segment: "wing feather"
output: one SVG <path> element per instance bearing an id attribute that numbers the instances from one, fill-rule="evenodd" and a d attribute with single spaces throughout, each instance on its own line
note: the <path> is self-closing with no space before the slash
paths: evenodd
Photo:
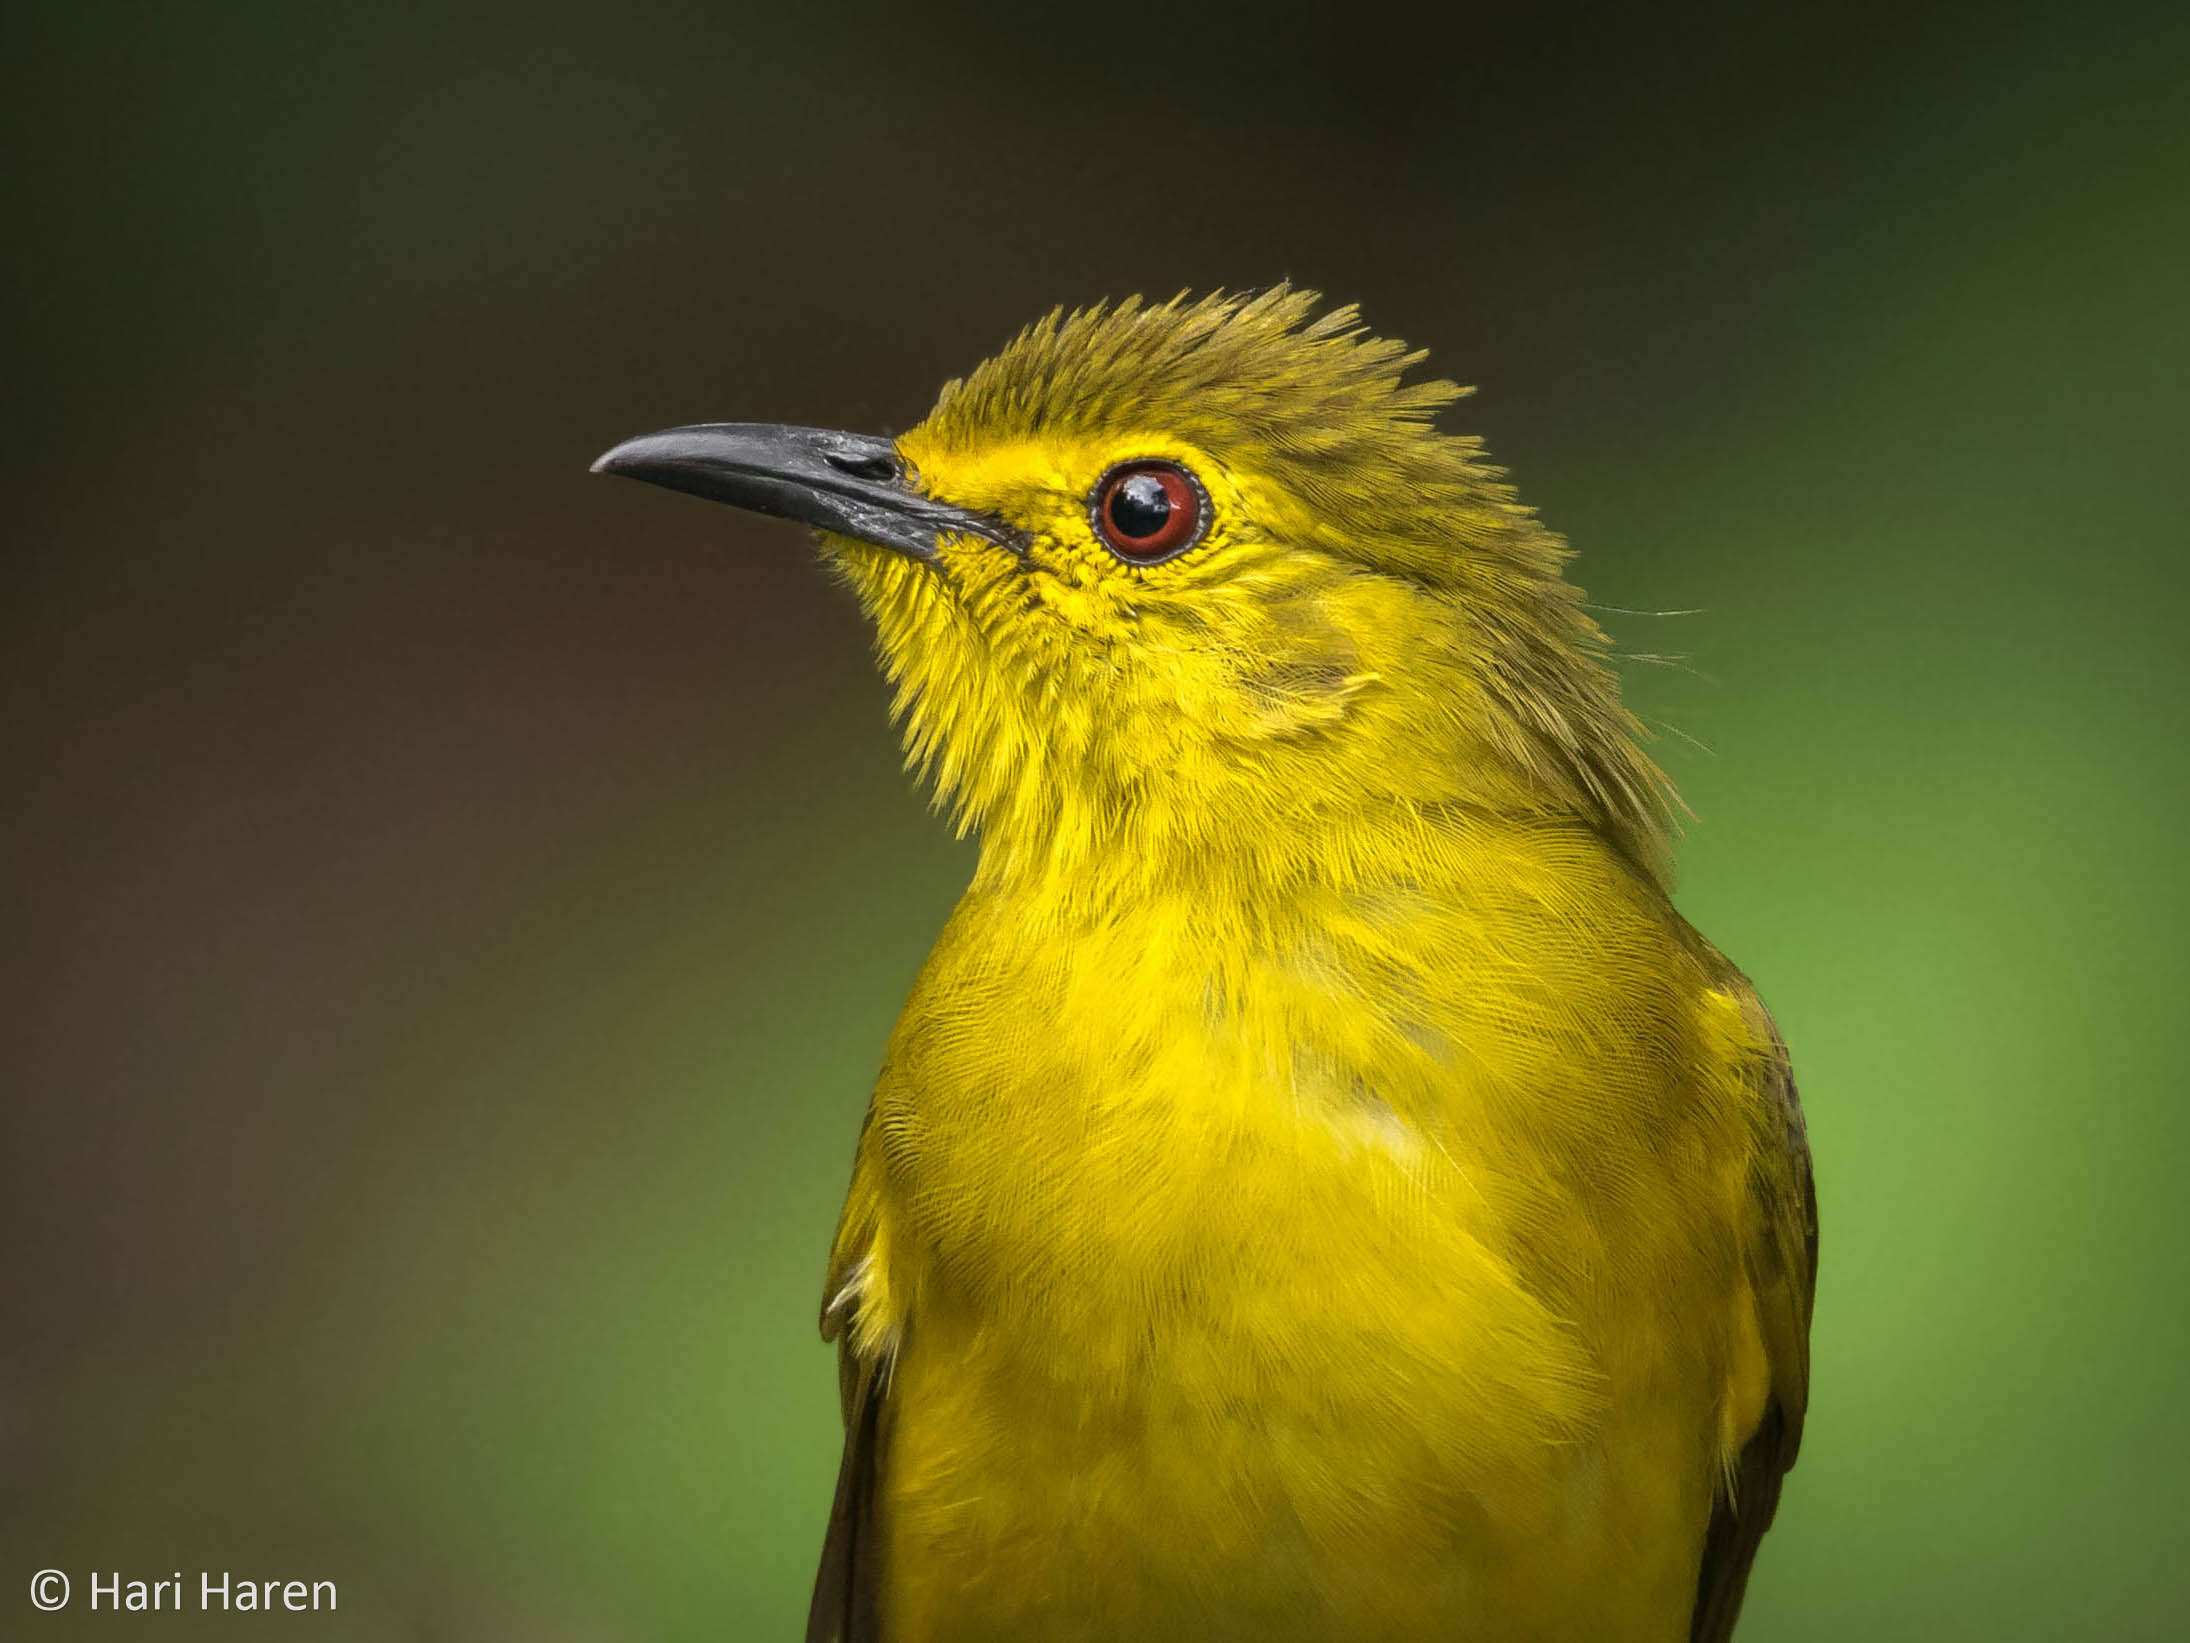
<path id="1" fill-rule="evenodd" d="M 877 1433 L 881 1412 L 883 1376 L 869 1371 L 859 1377 L 847 1422 L 843 1454 L 806 1631 L 806 1643 L 877 1643 L 879 1637 L 875 1524 Z"/>
<path id="2" fill-rule="evenodd" d="M 877 1243 L 880 1233 L 879 1198 L 863 1129 L 853 1182 L 831 1254 L 820 1321 L 822 1338 L 836 1344 L 845 1443 L 808 1619 L 806 1643 L 877 1643 L 881 1635 L 879 1616 L 878 1478 L 893 1346 L 891 1331 L 882 1326 L 891 1315 L 889 1303 L 878 1290 Z"/>
<path id="3" fill-rule="evenodd" d="M 1798 1454 L 1808 1397 L 1809 1336 L 1817 1261 L 1818 1225 L 1814 1180 L 1803 1114 L 1784 1043 L 1765 1015 L 1773 1050 L 1763 1081 L 1764 1123 L 1753 1189 L 1762 1232 L 1749 1251 L 1750 1281 L 1772 1378 L 1764 1413 L 1714 1504 L 1701 1561 L 1690 1643 L 1725 1643 L 1732 1637 L 1758 1547 L 1776 1512 L 1784 1477 Z"/>

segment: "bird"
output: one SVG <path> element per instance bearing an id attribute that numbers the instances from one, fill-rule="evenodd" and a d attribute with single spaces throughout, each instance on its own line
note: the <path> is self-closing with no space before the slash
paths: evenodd
<path id="1" fill-rule="evenodd" d="M 807 1626 L 810 1643 L 1165 1640 L 1718 1643 L 1729 1637 L 1805 1423 L 1818 1216 L 1804 1121 L 1783 1038 L 1747 977 L 1681 917 L 1669 896 L 1679 800 L 1622 696 L 1609 642 L 1567 571 L 1571 551 L 1443 412 L 1467 391 L 1416 371 L 1426 357 L 1309 290 L 1283 285 L 1054 310 L 942 393 L 928 417 L 897 438 L 747 422 L 683 425 L 623 442 L 594 467 L 806 526 L 871 620 L 910 767 L 979 856 L 887 1043 L 826 1272 L 821 1333 L 836 1345 L 845 1441 Z"/>

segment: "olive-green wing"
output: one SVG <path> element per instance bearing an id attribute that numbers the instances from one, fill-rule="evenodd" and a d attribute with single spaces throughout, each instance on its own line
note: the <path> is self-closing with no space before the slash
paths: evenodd
<path id="1" fill-rule="evenodd" d="M 807 1643 L 876 1643 L 879 1638 L 875 1528 L 877 1437 L 885 1377 L 869 1368 L 859 1372 L 847 1345 L 839 1350 L 848 1375 L 845 1441 L 834 1498 L 814 1590 L 806 1633 Z"/>
<path id="2" fill-rule="evenodd" d="M 1785 1473 L 1793 1465 L 1799 1448 L 1808 1395 L 1809 1335 L 1817 1258 L 1817 1215 L 1813 1174 L 1802 1111 L 1783 1042 L 1772 1028 L 1773 1056 L 1762 1072 L 1762 1144 L 1753 1189 L 1761 1229 L 1749 1252 L 1749 1272 L 1772 1376 L 1770 1395 L 1758 1428 L 1745 1444 L 1728 1484 L 1715 1503 L 1702 1555 L 1690 1643 L 1726 1643 L 1732 1635 L 1758 1547 L 1775 1514 Z"/>
<path id="3" fill-rule="evenodd" d="M 864 1310 L 876 1304 L 870 1283 L 880 1208 L 863 1128 L 859 1160 L 831 1254 L 820 1321 L 822 1338 L 836 1343 L 844 1438 L 838 1478 L 809 1614 L 806 1643 L 879 1643 L 878 1472 L 889 1380 L 889 1349 L 859 1351 Z"/>

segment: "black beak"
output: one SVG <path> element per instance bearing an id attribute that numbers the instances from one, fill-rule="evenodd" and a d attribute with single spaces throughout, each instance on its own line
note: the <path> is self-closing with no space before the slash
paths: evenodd
<path id="1" fill-rule="evenodd" d="M 892 442 L 885 438 L 818 429 L 766 424 L 703 424 L 674 428 L 634 438 L 611 449 L 593 464 L 592 472 L 618 474 L 864 541 L 921 560 L 934 560 L 941 536 L 956 534 L 983 538 L 1020 552 L 1020 534 L 992 518 L 934 500 L 916 489 Z"/>

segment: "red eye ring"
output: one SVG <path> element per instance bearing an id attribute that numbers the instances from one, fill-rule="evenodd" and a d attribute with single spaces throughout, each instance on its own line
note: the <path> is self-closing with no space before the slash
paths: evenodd
<path id="1" fill-rule="evenodd" d="M 1174 462 L 1141 460 L 1118 464 L 1107 471 L 1092 490 L 1089 503 L 1091 523 L 1097 535 L 1118 558 L 1137 565 L 1153 564 L 1174 558 L 1196 545 L 1205 533 L 1211 512 L 1205 489 L 1190 471 Z"/>

